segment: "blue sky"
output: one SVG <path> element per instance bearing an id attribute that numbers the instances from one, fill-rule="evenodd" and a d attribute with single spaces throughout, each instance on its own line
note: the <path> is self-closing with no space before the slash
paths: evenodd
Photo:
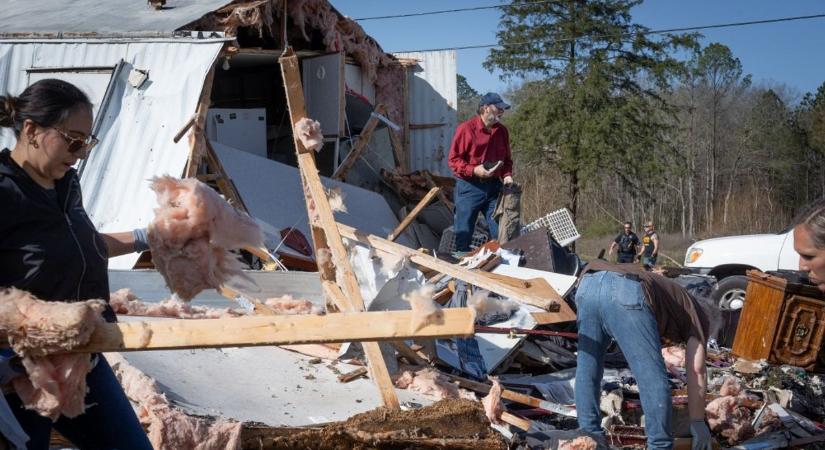
<path id="1" fill-rule="evenodd" d="M 704 35 L 702 45 L 717 42 L 727 45 L 742 62 L 745 73 L 752 74 L 755 84 L 785 84 L 800 94 L 814 90 L 825 81 L 825 18 L 800 21 L 701 31 Z M 495 43 L 500 9 L 485 10 L 405 18 L 363 21 L 359 22 L 370 35 L 377 39 L 385 50 L 389 52 Z M 825 13 L 825 2 L 812 0 L 648 0 L 633 10 L 634 21 L 652 29 L 659 29 L 744 21 Z M 341 13 L 353 18 L 494 5 L 501 2 L 497 0 L 420 0 L 413 2 L 386 0 L 330 0 Z M 488 52 L 487 48 L 457 51 L 458 72 L 466 76 L 471 86 L 481 92 L 506 90 L 507 84 L 483 68 L 482 64 Z"/>

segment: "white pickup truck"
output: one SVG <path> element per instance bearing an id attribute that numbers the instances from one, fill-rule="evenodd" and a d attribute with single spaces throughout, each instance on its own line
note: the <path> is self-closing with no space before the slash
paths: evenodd
<path id="1" fill-rule="evenodd" d="M 716 277 L 718 284 L 713 296 L 721 309 L 739 309 L 743 306 L 747 281 L 745 274 L 747 270 L 756 269 L 761 271 L 778 270 L 798 270 L 799 256 L 793 248 L 793 234 L 791 227 L 777 234 L 768 234 L 733 236 L 708 239 L 695 242 L 687 249 L 684 265 L 697 273 Z"/>

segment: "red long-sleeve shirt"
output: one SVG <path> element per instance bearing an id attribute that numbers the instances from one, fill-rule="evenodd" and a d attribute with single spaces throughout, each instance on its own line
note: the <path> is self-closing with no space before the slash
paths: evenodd
<path id="1" fill-rule="evenodd" d="M 457 128 L 450 147 L 448 164 L 455 175 L 460 178 L 468 180 L 474 178 L 473 171 L 474 167 L 485 162 L 503 161 L 503 165 L 494 173 L 501 178 L 512 175 L 512 169 L 513 165 L 509 143 L 509 133 L 506 127 L 499 123 L 494 124 L 488 131 L 485 127 L 479 115 L 475 115 L 474 117 L 460 124 Z"/>

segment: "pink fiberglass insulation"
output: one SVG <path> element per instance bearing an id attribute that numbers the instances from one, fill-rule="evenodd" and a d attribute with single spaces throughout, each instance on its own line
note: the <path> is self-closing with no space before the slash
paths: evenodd
<path id="1" fill-rule="evenodd" d="M 560 440 L 558 444 L 558 450 L 596 450 L 598 446 L 597 442 L 592 438 L 588 436 L 579 436 L 574 439 L 570 440 Z"/>
<path id="2" fill-rule="evenodd" d="M 344 195 L 343 190 L 339 187 L 327 190 L 327 194 L 329 205 L 333 212 L 340 212 L 347 213 L 347 208 L 344 202 Z"/>
<path id="3" fill-rule="evenodd" d="M 137 404 L 139 418 L 142 424 L 148 426 L 148 435 L 153 447 L 158 450 L 233 450 L 241 448 L 241 439 L 242 424 L 238 422 L 231 422 L 221 419 L 210 421 L 203 418 L 188 416 L 171 405 L 164 394 L 159 391 L 155 381 L 127 362 L 120 354 L 111 353 L 105 355 L 112 367 L 128 398 Z"/>
<path id="4" fill-rule="evenodd" d="M 270 307 L 276 314 L 281 315 L 321 314 L 324 312 L 321 308 L 314 305 L 311 301 L 304 299 L 295 299 L 288 295 L 277 298 L 269 298 L 264 302 L 266 306 Z"/>
<path id="5" fill-rule="evenodd" d="M 79 354 L 63 354 L 40 357 L 24 357 L 22 361 L 28 376 L 15 378 L 12 383 L 16 392 L 26 408 L 54 421 L 62 415 L 71 418 L 82 414 L 85 410 L 85 396 L 87 392 L 86 377 L 93 367 L 91 363 L 91 355 L 81 353 Z"/>
<path id="6" fill-rule="evenodd" d="M 409 302 L 412 313 L 412 321 L 410 325 L 411 332 L 416 332 L 428 325 L 443 323 L 444 314 L 442 308 L 432 300 L 434 293 L 434 287 L 430 285 L 425 285 L 411 292 L 401 295 L 405 301 Z"/>
<path id="7" fill-rule="evenodd" d="M 408 389 L 426 396 L 434 400 L 439 400 L 449 398 L 470 398 L 475 400 L 475 396 L 471 393 L 459 388 L 440 372 L 431 368 L 417 369 L 407 366 L 394 376 L 394 382 L 395 386 L 401 389 Z"/>
<path id="8" fill-rule="evenodd" d="M 60 416 L 74 417 L 85 411 L 86 376 L 92 367 L 89 354 L 52 354 L 76 348 L 86 344 L 98 324 L 103 322 L 101 314 L 105 308 L 105 303 L 100 300 L 70 303 L 41 301 L 25 291 L 14 289 L 0 290 L 0 331 L 5 332 L 14 350 L 21 356 L 28 376 L 13 379 L 13 385 L 25 407 L 53 420 Z"/>
<path id="9" fill-rule="evenodd" d="M 12 288 L 0 291 L 0 333 L 7 334 L 10 344 L 20 356 L 41 356 L 72 349 L 85 344 L 99 323 L 103 322 L 101 314 L 105 308 L 105 303 L 101 300 L 91 300 L 83 302 L 51 302 L 39 300 L 27 292 Z"/>
<path id="10" fill-rule="evenodd" d="M 709 426 L 712 431 L 727 439 L 728 443 L 732 445 L 754 436 L 755 432 L 751 424 L 751 411 L 741 403 L 746 398 L 746 394 L 742 391 L 738 381 L 731 377 L 727 377 L 724 381 L 720 391 L 722 395 L 708 403 L 705 409 Z"/>
<path id="11" fill-rule="evenodd" d="M 685 367 L 685 360 L 686 356 L 685 349 L 679 346 L 670 346 L 662 349 L 661 351 L 665 364 L 666 370 L 677 378 L 685 380 L 685 376 L 680 369 Z"/>
<path id="12" fill-rule="evenodd" d="M 323 146 L 323 136 L 321 132 L 321 124 L 317 121 L 304 117 L 299 120 L 295 125 L 295 129 L 299 140 L 307 150 L 318 152 Z"/>
<path id="13" fill-rule="evenodd" d="M 501 400 L 502 388 L 497 377 L 489 377 L 493 384 L 487 396 L 483 397 L 481 401 L 485 411 L 485 414 L 492 424 L 500 424 L 501 422 L 500 418 L 504 408 Z"/>
<path id="14" fill-rule="evenodd" d="M 240 309 L 220 308 L 213 308 L 202 306 L 196 306 L 170 298 L 157 303 L 147 303 L 142 301 L 127 288 L 111 293 L 109 302 L 116 314 L 132 316 L 153 317 L 162 317 L 186 319 L 210 319 L 242 316 L 249 314 L 245 311 Z"/>
<path id="15" fill-rule="evenodd" d="M 187 302 L 204 289 L 217 288 L 232 277 L 249 280 L 242 272 L 242 265 L 231 251 L 245 247 L 261 247 L 263 240 L 261 231 L 254 219 L 234 208 L 215 191 L 205 184 L 193 178 L 181 180 L 166 176 L 153 178 L 152 189 L 156 192 L 159 206 L 155 211 L 155 218 L 150 226 L 149 239 L 154 264 L 165 280 L 170 290 Z"/>

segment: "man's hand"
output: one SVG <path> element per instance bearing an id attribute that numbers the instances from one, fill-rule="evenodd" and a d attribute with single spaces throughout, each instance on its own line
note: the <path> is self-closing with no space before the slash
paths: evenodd
<path id="1" fill-rule="evenodd" d="M 504 185 L 509 185 L 513 184 L 513 180 L 512 176 L 508 175 L 509 176 L 505 176 L 503 180 Z"/>
<path id="2" fill-rule="evenodd" d="M 711 437 L 710 431 L 704 420 L 692 420 L 690 426 L 690 430 L 692 438 L 692 444 L 691 446 L 692 450 L 712 450 Z"/>
<path id="3" fill-rule="evenodd" d="M 483 165 L 478 165 L 474 167 L 473 172 L 474 176 L 484 179 L 489 178 L 492 176 L 492 172 L 484 168 Z"/>

